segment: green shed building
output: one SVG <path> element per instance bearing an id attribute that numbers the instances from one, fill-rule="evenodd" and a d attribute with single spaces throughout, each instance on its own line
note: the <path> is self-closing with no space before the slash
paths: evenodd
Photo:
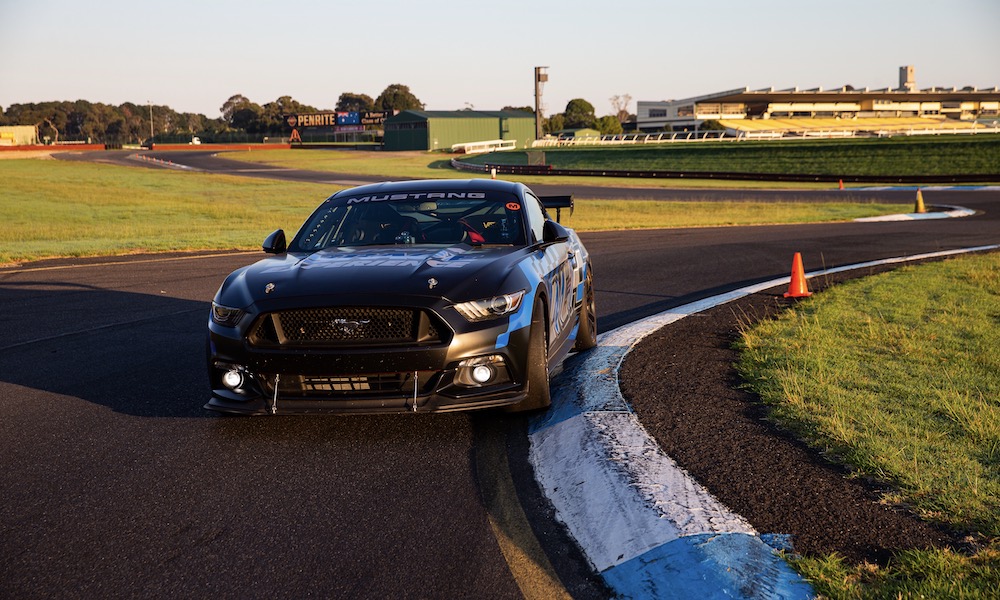
<path id="1" fill-rule="evenodd" d="M 534 141 L 535 129 L 534 113 L 518 111 L 427 111 L 405 110 L 385 120 L 384 149 L 391 151 L 421 151 L 451 149 L 452 145 L 493 140 L 508 140 L 516 142 L 516 147 L 522 148 Z"/>

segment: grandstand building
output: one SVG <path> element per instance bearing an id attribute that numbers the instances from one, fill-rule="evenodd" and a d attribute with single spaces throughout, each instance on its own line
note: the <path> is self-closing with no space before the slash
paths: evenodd
<path id="1" fill-rule="evenodd" d="M 894 89 L 855 89 L 849 86 L 831 90 L 815 89 L 801 90 L 797 88 L 781 90 L 740 88 L 686 99 L 656 102 L 639 100 L 637 108 L 637 128 L 643 132 L 699 130 L 708 121 L 715 121 L 731 135 L 742 137 L 780 137 L 789 135 L 820 136 L 878 135 L 900 133 L 946 133 L 996 129 L 1000 116 L 1000 88 L 978 89 L 971 87 L 917 89 L 913 77 L 913 66 L 900 67 L 899 87 Z"/>

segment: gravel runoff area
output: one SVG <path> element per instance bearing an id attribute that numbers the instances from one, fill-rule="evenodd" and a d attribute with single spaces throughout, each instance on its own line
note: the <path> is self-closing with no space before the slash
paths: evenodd
<path id="1" fill-rule="evenodd" d="M 849 470 L 828 461 L 767 419 L 768 409 L 753 393 L 739 388 L 742 382 L 733 365 L 738 358 L 733 346 L 743 325 L 774 316 L 796 301 L 783 298 L 784 287 L 767 290 L 675 322 L 646 337 L 627 356 L 620 373 L 620 389 L 644 425 L 666 453 L 728 507 L 748 520 L 759 531 L 791 535 L 795 553 L 806 555 L 838 554 L 850 561 L 884 564 L 895 550 L 944 546 L 962 548 L 962 535 L 920 520 L 903 506 L 889 506 L 879 502 L 881 482 L 849 477 Z M 846 279 L 888 270 L 889 266 L 810 279 L 810 291 L 817 292 Z"/>

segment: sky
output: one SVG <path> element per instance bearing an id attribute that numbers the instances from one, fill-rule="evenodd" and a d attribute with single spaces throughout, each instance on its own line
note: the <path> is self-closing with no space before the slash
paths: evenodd
<path id="1" fill-rule="evenodd" d="M 333 109 L 341 92 L 363 93 L 375 98 L 390 84 L 404 84 L 431 110 L 497 110 L 505 106 L 534 106 L 533 67 L 548 66 L 549 81 L 544 86 L 545 115 L 563 111 L 569 100 L 582 97 L 594 105 L 597 116 L 613 113 L 611 97 L 631 95 L 630 111 L 635 113 L 637 100 L 655 101 L 684 98 L 739 88 L 897 87 L 899 66 L 914 65 L 917 87 L 1000 87 L 1000 0 L 841 0 L 834 3 L 811 0 L 701 1 L 649 0 L 507 0 L 503 2 L 380 0 L 372 4 L 334 0 L 94 0 L 0 0 L 0 108 L 20 103 L 82 99 L 107 104 L 150 103 L 216 118 L 226 99 L 238 93 L 261 105 L 286 95 L 320 109 Z"/>

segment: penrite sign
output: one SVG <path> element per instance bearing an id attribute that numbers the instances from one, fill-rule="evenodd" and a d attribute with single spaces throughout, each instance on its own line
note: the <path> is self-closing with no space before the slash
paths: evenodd
<path id="1" fill-rule="evenodd" d="M 351 131 L 356 131 L 360 128 L 381 128 L 386 118 L 393 115 L 397 111 L 375 111 L 345 112 L 337 111 L 290 115 L 286 116 L 286 123 L 293 128 L 311 128 L 315 127 L 334 128 L 347 128 Z"/>

